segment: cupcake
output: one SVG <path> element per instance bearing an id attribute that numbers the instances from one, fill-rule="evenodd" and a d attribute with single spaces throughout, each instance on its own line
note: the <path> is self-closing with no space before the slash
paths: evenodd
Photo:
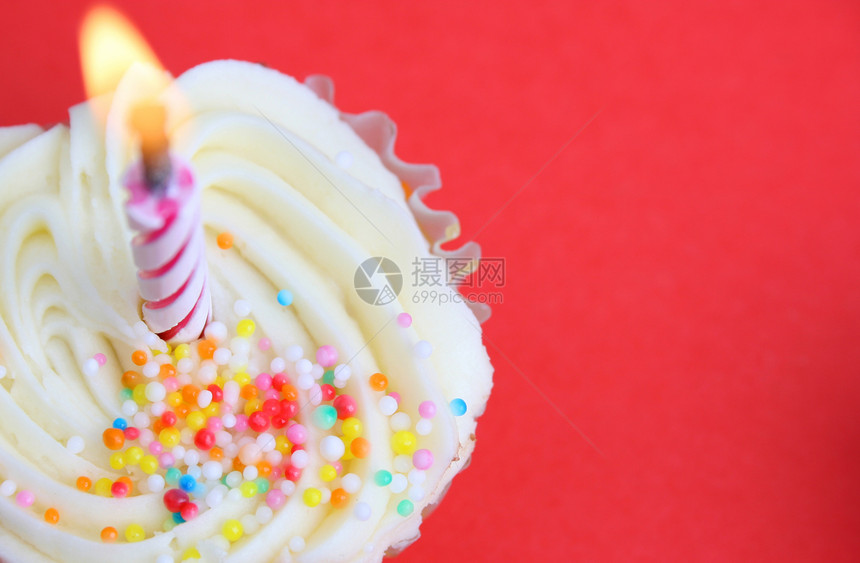
<path id="1" fill-rule="evenodd" d="M 221 60 L 196 67 L 171 82 L 149 67 L 133 66 L 112 95 L 70 108 L 70 122 L 47 130 L 31 125 L 0 129 L 0 411 L 0 559 L 11 562 L 220 561 L 378 561 L 417 540 L 421 520 L 440 499 L 473 452 L 477 417 L 483 412 L 492 386 L 492 370 L 479 329 L 489 311 L 469 307 L 447 283 L 435 288 L 446 304 L 417 299 L 409 280 L 414 264 L 448 260 L 474 268 L 480 251 L 473 243 L 447 253 L 439 246 L 459 235 L 456 216 L 427 208 L 422 199 L 441 185 L 434 166 L 405 164 L 392 153 L 396 127 L 379 111 L 347 116 L 332 106 L 332 83 L 319 76 L 302 83 L 258 64 Z M 132 110 L 141 100 L 154 98 L 167 108 L 167 131 L 173 153 L 189 164 L 200 191 L 212 318 L 200 339 L 166 343 L 144 324 L 125 210 L 127 173 L 138 157 L 137 140 L 129 125 Z M 97 119 L 94 106 L 107 107 L 106 120 Z"/>

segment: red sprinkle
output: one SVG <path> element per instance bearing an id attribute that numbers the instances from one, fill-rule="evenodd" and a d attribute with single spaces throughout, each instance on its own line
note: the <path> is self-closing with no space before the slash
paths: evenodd
<path id="1" fill-rule="evenodd" d="M 275 389 L 280 392 L 282 388 L 285 384 L 289 383 L 289 379 L 286 374 L 282 373 L 278 373 L 273 376 L 271 386 Z"/>
<path id="2" fill-rule="evenodd" d="M 345 419 L 354 416 L 357 410 L 357 404 L 354 398 L 349 395 L 341 395 L 334 399 L 333 405 L 337 412 L 338 419 Z"/>
<path id="3" fill-rule="evenodd" d="M 123 432 L 127 440 L 136 440 L 140 437 L 140 432 L 138 428 L 134 427 L 127 427 Z"/>
<path id="4" fill-rule="evenodd" d="M 322 397 L 323 401 L 330 401 L 334 399 L 336 395 L 335 389 L 332 385 L 328 384 L 321 385 Z"/>
<path id="5" fill-rule="evenodd" d="M 171 512 L 179 512 L 183 504 L 188 502 L 189 500 L 188 494 L 180 489 L 170 489 L 163 494 L 163 501 L 167 509 Z"/>
<path id="6" fill-rule="evenodd" d="M 219 386 L 215 384 L 210 384 L 207 388 L 212 394 L 212 402 L 219 403 L 223 401 L 223 389 Z"/>
<path id="7" fill-rule="evenodd" d="M 269 426 L 269 421 L 265 414 L 261 411 L 254 411 L 248 418 L 248 426 L 252 429 L 257 432 L 264 432 Z"/>
<path id="8" fill-rule="evenodd" d="M 197 504 L 190 502 L 186 502 L 181 505 L 179 512 L 183 519 L 187 521 L 192 519 L 196 517 L 199 511 Z"/>
<path id="9" fill-rule="evenodd" d="M 194 440 L 196 446 L 202 450 L 210 450 L 215 444 L 216 438 L 214 432 L 206 428 L 202 428 L 196 434 Z"/>
<path id="10" fill-rule="evenodd" d="M 161 420 L 165 427 L 170 427 L 175 425 L 177 421 L 177 415 L 172 411 L 167 410 L 161 415 Z"/>

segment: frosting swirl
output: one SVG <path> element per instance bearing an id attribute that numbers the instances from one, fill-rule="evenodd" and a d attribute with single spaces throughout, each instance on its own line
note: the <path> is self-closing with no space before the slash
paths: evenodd
<path id="1" fill-rule="evenodd" d="M 414 260 L 444 253 L 438 245 L 458 234 L 454 216 L 426 208 L 421 197 L 438 186 L 435 168 L 406 165 L 393 156 L 394 127 L 382 114 L 342 115 L 330 103 L 331 85 L 315 77 L 306 86 L 273 70 L 237 61 L 216 61 L 191 69 L 173 83 L 151 69 L 134 66 L 112 96 L 70 108 L 70 125 L 43 130 L 31 125 L 0 129 L 0 361 L 7 373 L 0 381 L 0 477 L 36 494 L 35 508 L 54 507 L 61 516 L 56 526 L 46 523 L 38 511 L 18 507 L 12 497 L 0 496 L 0 557 L 14 561 L 155 561 L 160 556 L 180 557 L 194 547 L 205 561 L 374 561 L 416 539 L 422 513 L 440 499 L 454 475 L 466 465 L 474 445 L 475 418 L 482 413 L 490 391 L 492 373 L 475 314 L 458 299 L 444 305 L 412 302 L 405 293 L 385 305 L 369 305 L 353 288 L 356 267 L 370 257 L 385 256 L 406 272 Z M 367 519 L 356 518 L 354 510 L 304 504 L 301 491 L 321 486 L 319 446 L 326 433 L 307 423 L 309 462 L 290 497 L 258 530 L 225 547 L 222 523 L 256 512 L 263 500 L 235 496 L 168 531 L 162 531 L 165 512 L 161 494 L 144 491 L 126 498 L 109 498 L 76 489 L 77 476 L 115 479 L 126 471 L 111 468 L 101 434 L 121 413 L 121 374 L 134 368 L 130 354 L 145 345 L 165 350 L 163 342 L 138 330 L 140 301 L 124 211 L 123 177 L 138 150 L 127 124 L 130 111 L 140 99 L 156 96 L 169 108 L 168 130 L 174 154 L 190 163 L 202 191 L 202 214 L 214 319 L 234 327 L 241 318 L 232 306 L 239 298 L 250 304 L 258 333 L 271 341 L 270 354 L 247 355 L 248 373 L 267 371 L 271 359 L 298 345 L 312 361 L 319 345 L 332 345 L 353 374 L 343 387 L 354 399 L 371 448 L 366 458 L 344 461 L 344 471 L 359 476 L 361 485 L 349 501 L 370 507 Z M 435 461 L 424 473 L 423 494 L 407 517 L 395 510 L 403 495 L 373 483 L 380 468 L 397 473 L 391 421 L 378 407 L 381 393 L 368 386 L 368 378 L 377 371 L 387 375 L 390 389 L 400 392 L 399 410 L 418 420 L 419 404 L 428 400 L 439 406 L 430 433 L 419 437 L 419 446 L 432 451 Z M 134 522 L 145 528 L 146 540 L 103 544 L 97 532 L 107 525 L 121 529 Z M 288 287 L 296 301 L 289 307 L 277 306 L 273 296 Z M 446 406 L 457 397 L 469 405 L 465 416 L 454 416 Z M 218 247 L 216 236 L 228 230 L 236 240 L 229 252 Z M 424 360 L 413 352 L 417 341 L 431 342 L 434 353 Z M 83 437 L 86 447 L 78 454 L 65 445 L 73 435 Z M 408 329 L 392 321 L 405 311 L 416 320 Z M 477 246 L 467 244 L 457 255 L 476 258 Z M 95 107 L 109 107 L 105 126 L 95 116 Z M 298 360 L 287 360 L 285 373 L 296 376 Z M 93 370 L 91 358 L 103 352 L 105 365 Z M 297 419 L 307 421 L 311 411 L 302 407 Z M 238 371 L 241 361 L 218 369 Z M 415 191 L 406 198 L 403 180 Z M 303 550 L 289 543 L 302 537 Z M 299 403 L 312 401 L 305 389 Z"/>

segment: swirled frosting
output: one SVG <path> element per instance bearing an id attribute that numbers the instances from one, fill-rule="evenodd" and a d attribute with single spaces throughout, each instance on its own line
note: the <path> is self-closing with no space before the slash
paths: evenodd
<path id="1" fill-rule="evenodd" d="M 344 116 L 330 103 L 331 85 L 316 77 L 306 85 L 260 65 L 220 60 L 194 68 L 172 82 L 149 68 L 133 67 L 112 95 L 70 108 L 70 124 L 46 129 L 31 125 L 0 129 L 0 367 L 0 542 L 0 560 L 36 562 L 178 561 L 190 553 L 210 561 L 376 561 L 416 539 L 422 514 L 438 500 L 472 454 L 476 417 L 482 413 L 491 388 L 491 369 L 475 314 L 452 294 L 447 304 L 415 302 L 407 288 L 385 305 L 369 305 L 354 291 L 355 268 L 369 257 L 387 257 L 407 273 L 415 261 L 442 253 L 438 245 L 458 233 L 454 217 L 427 209 L 421 197 L 438 186 L 434 168 L 404 165 L 390 151 L 395 129 L 380 113 Z M 333 481 L 322 480 L 321 440 L 340 429 L 322 430 L 311 422 L 317 388 L 299 390 L 297 421 L 307 429 L 308 462 L 283 505 L 266 515 L 264 497 L 226 494 L 224 501 L 177 526 L 167 526 L 163 492 L 150 492 L 145 476 L 126 498 L 113 498 L 77 488 L 78 477 L 115 481 L 122 475 L 141 477 L 140 468 L 114 469 L 101 435 L 117 417 L 136 422 L 123 408 L 123 373 L 137 370 L 154 377 L 131 360 L 134 350 L 149 350 L 147 364 L 177 363 L 163 342 L 140 329 L 140 302 L 124 210 L 123 175 L 135 161 L 136 143 L 127 126 L 130 109 L 144 97 L 158 97 L 169 109 L 168 129 L 174 154 L 190 163 L 202 190 L 202 216 L 215 320 L 234 328 L 240 320 L 237 299 L 249 305 L 256 332 L 218 345 L 232 348 L 233 358 L 214 367 L 219 382 L 280 367 L 296 383 L 300 370 L 297 346 L 311 363 L 319 346 L 331 345 L 352 374 L 336 391 L 353 397 L 370 450 L 363 458 L 341 459 L 342 469 Z M 397 427 L 416 426 L 422 401 L 438 406 L 431 430 L 416 434 L 418 447 L 432 452 L 434 463 L 411 480 L 422 484 L 418 495 L 376 484 L 375 473 L 409 474 L 392 449 L 393 420 L 379 404 L 390 390 L 399 394 Z M 345 507 L 305 502 L 302 491 L 335 489 L 345 474 L 353 474 Z M 224 522 L 263 516 L 236 541 L 224 539 Z M 146 539 L 128 543 L 122 533 L 131 523 L 142 526 Z M 387 392 L 372 388 L 368 378 L 378 372 L 388 376 Z M 219 248 L 215 238 L 224 231 L 234 235 L 233 248 Z M 115 526 L 121 538 L 105 544 L 98 532 Z M 15 501 L 18 491 L 31 491 L 36 501 L 29 507 Z M 396 508 L 404 498 L 414 498 L 414 510 L 404 516 Z M 274 300 L 287 287 L 295 299 L 288 308 Z M 459 417 L 447 405 L 458 398 L 468 407 Z M 394 320 L 406 311 L 414 321 L 403 328 Z M 49 506 L 60 518 L 53 524 L 42 517 Z M 458 255 L 475 258 L 477 248 L 471 244 Z M 141 413 L 153 407 L 147 400 L 138 400 Z M 204 490 L 220 486 L 200 477 Z M 324 368 L 312 366 L 317 379 Z M 415 191 L 408 198 L 403 183 Z"/>

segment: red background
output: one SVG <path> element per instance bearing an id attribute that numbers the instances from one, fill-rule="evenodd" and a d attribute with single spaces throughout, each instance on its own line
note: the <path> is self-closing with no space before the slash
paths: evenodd
<path id="1" fill-rule="evenodd" d="M 424 538 L 400 556 L 401 563 L 435 561 L 442 550 L 450 561 L 582 560 L 587 561 L 823 561 L 856 560 L 860 555 L 859 417 L 860 199 L 860 6 L 855 2 L 690 3 L 494 2 L 372 2 L 186 3 L 150 1 L 116 3 L 136 22 L 170 71 L 178 73 L 202 61 L 226 57 L 259 61 L 299 77 L 322 72 L 336 79 L 338 105 L 347 112 L 383 108 L 400 124 L 399 154 L 407 160 L 438 163 L 446 186 L 430 203 L 459 212 L 465 240 L 477 234 L 486 255 L 508 260 L 504 302 L 485 326 L 496 382 L 471 468 L 457 478 L 446 502 L 422 527 Z M 76 28 L 89 2 L 5 2 L 0 10 L 0 124 L 64 121 L 66 107 L 84 98 L 76 50 Z M 567 416 L 595 446 L 568 425 Z M 578 137 L 565 145 L 599 111 Z"/>

